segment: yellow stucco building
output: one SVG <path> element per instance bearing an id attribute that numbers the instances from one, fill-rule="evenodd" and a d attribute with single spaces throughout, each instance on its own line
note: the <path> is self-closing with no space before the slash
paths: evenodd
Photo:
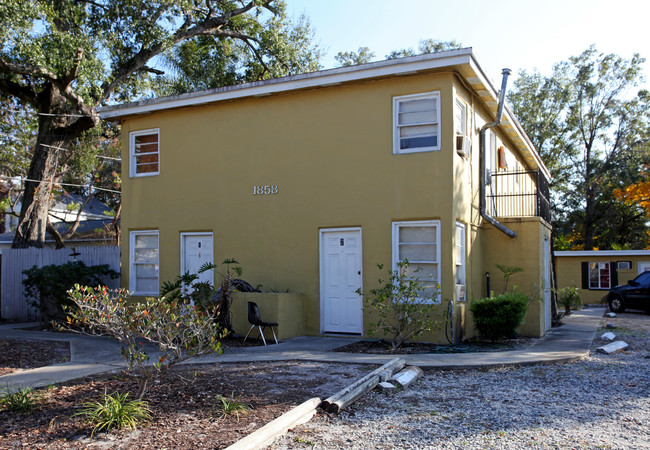
<path id="1" fill-rule="evenodd" d="M 450 310 L 454 340 L 474 334 L 467 303 L 488 295 L 488 273 L 490 290 L 501 292 L 503 282 L 496 264 L 515 265 L 525 269 L 511 280 L 522 291 L 535 294 L 522 333 L 540 337 L 550 328 L 548 188 L 549 173 L 512 112 L 506 106 L 499 123 L 499 94 L 469 48 L 329 70 L 105 108 L 100 112 L 104 119 L 119 121 L 122 126 L 122 226 L 124 233 L 122 252 L 122 283 L 137 295 L 157 295 L 160 284 L 187 270 L 194 271 L 204 262 L 236 258 L 245 270 L 243 278 L 266 291 L 284 294 L 246 294 L 233 303 L 235 332 L 246 332 L 245 300 L 254 295 L 266 320 L 278 320 L 281 338 L 301 334 L 366 335 L 372 317 L 355 290 L 374 288 L 381 274 L 376 264 L 392 267 L 406 257 L 440 284 L 440 317 Z M 423 339 L 445 341 L 442 330 Z"/>

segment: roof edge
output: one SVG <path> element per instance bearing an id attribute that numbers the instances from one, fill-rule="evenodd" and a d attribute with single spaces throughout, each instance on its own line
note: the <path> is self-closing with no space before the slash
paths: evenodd
<path id="1" fill-rule="evenodd" d="M 650 250 L 583 250 L 581 251 L 556 251 L 553 253 L 557 256 L 625 256 L 650 256 Z"/>
<path id="2" fill-rule="evenodd" d="M 346 82 L 391 75 L 401 75 L 458 64 L 467 63 L 473 56 L 472 47 L 390 60 L 386 60 L 353 66 L 329 69 L 284 77 L 212 89 L 118 105 L 101 107 L 97 109 L 101 118 L 107 120 L 117 120 L 125 116 L 137 114 L 144 114 L 160 110 L 199 105 L 231 99 L 260 96 L 300 89 L 340 84 Z"/>

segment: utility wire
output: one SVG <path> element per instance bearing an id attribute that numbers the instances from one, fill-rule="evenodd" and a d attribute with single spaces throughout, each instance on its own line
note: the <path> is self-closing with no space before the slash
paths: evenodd
<path id="1" fill-rule="evenodd" d="M 61 147 L 57 147 L 41 143 L 40 145 L 44 147 L 51 148 L 55 150 L 66 151 L 74 151 L 72 150 Z M 121 161 L 121 158 L 110 157 L 98 155 L 96 155 L 95 158 L 100 158 L 112 160 Z M 17 138 L 8 134 L 0 132 L 0 135 L 5 136 L 5 137 L 19 141 L 20 139 Z"/>
<path id="2" fill-rule="evenodd" d="M 91 185 L 84 185 L 68 183 L 57 182 L 44 180 L 37 180 L 20 177 L 21 183 L 25 181 L 29 181 L 39 183 L 43 183 L 60 185 L 65 186 L 81 187 L 91 189 L 104 191 L 119 194 L 121 194 L 121 191 L 114 190 L 103 188 L 96 187 Z M 18 177 L 11 177 L 3 175 L 0 175 L 0 178 L 9 179 L 13 179 Z"/>

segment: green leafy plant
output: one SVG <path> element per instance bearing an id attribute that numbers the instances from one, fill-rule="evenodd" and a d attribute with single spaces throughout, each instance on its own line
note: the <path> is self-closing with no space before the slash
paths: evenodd
<path id="1" fill-rule="evenodd" d="M 385 336 L 390 336 L 392 349 L 398 349 L 406 342 L 421 336 L 424 332 L 433 330 L 436 325 L 437 321 L 432 317 L 436 306 L 436 300 L 440 291 L 437 283 L 431 280 L 421 280 L 417 275 L 421 269 L 410 270 L 410 263 L 406 260 L 398 263 L 398 270 L 393 271 L 388 270 L 388 279 L 378 279 L 380 287 L 364 292 L 360 289 L 355 292 L 365 297 L 366 307 L 373 309 L 378 318 L 376 322 L 370 323 L 368 333 L 373 336 L 380 329 Z M 377 264 L 378 269 L 383 270 L 383 264 Z"/>
<path id="2" fill-rule="evenodd" d="M 579 294 L 579 290 L 575 284 L 572 286 L 566 286 L 560 289 L 554 291 L 557 295 L 557 302 L 565 308 L 565 315 L 570 315 L 572 309 L 579 309 L 582 305 L 582 301 Z"/>
<path id="3" fill-rule="evenodd" d="M 235 415 L 239 419 L 240 414 L 245 415 L 252 409 L 250 405 L 243 403 L 238 400 L 242 397 L 234 398 L 234 391 L 229 398 L 225 397 L 221 395 L 217 395 L 216 398 L 218 401 L 217 409 L 219 413 L 221 418 L 224 418 L 231 415 Z"/>
<path id="4" fill-rule="evenodd" d="M 122 354 L 127 364 L 126 374 L 139 379 L 137 398 L 141 400 L 150 380 L 157 377 L 170 367 L 190 358 L 215 353 L 222 353 L 220 338 L 224 337 L 219 326 L 210 315 L 185 301 L 168 301 L 163 298 L 148 298 L 141 302 L 132 301 L 129 292 L 124 289 L 115 290 L 77 286 L 69 292 L 71 299 L 77 307 L 66 309 L 69 315 L 67 329 L 90 334 L 111 336 L 122 344 Z M 150 357 L 144 342 L 154 344 L 161 355 L 154 364 L 149 363 Z"/>
<path id="5" fill-rule="evenodd" d="M 91 433 L 91 437 L 98 431 L 107 431 L 114 428 L 135 430 L 139 424 L 145 423 L 151 421 L 152 417 L 152 413 L 147 403 L 142 400 L 128 400 L 129 393 L 117 393 L 110 395 L 105 391 L 99 401 L 92 401 L 86 402 L 82 405 L 82 409 L 74 416 L 84 416 L 94 427 Z"/>
<path id="6" fill-rule="evenodd" d="M 74 305 L 66 292 L 76 284 L 97 286 L 104 284 L 107 278 L 114 279 L 119 277 L 119 273 L 111 269 L 109 265 L 100 265 L 86 266 L 81 260 L 60 265 L 50 265 L 39 267 L 35 266 L 22 272 L 26 277 L 23 281 L 26 296 L 30 299 L 30 304 L 40 310 L 43 320 L 47 321 L 56 320 L 65 320 L 64 306 L 69 308 Z"/>
<path id="7" fill-rule="evenodd" d="M 179 300 L 192 303 L 213 315 L 223 331 L 227 334 L 232 332 L 232 328 L 230 308 L 232 301 L 232 293 L 237 291 L 252 292 L 261 292 L 242 279 L 232 277 L 233 272 L 238 278 L 244 273 L 240 266 L 230 266 L 239 263 L 236 259 L 230 258 L 221 262 L 227 267 L 224 273 L 215 272 L 222 276 L 221 286 L 217 289 L 209 282 L 199 282 L 199 275 L 207 271 L 214 270 L 217 266 L 211 263 L 206 263 L 200 267 L 199 271 L 195 274 L 188 272 L 179 276 L 172 282 L 164 282 L 161 288 L 161 295 L 172 301 Z"/>
<path id="8" fill-rule="evenodd" d="M 0 405 L 4 409 L 15 412 L 24 413 L 30 412 L 35 407 L 35 397 L 31 388 L 27 387 L 14 390 L 7 388 L 5 393 L 0 396 Z"/>
<path id="9" fill-rule="evenodd" d="M 492 297 L 476 300 L 469 306 L 474 318 L 474 324 L 480 336 L 491 341 L 499 340 L 501 338 L 508 338 L 514 335 L 524 319 L 528 308 L 528 297 L 522 293 L 517 292 L 513 293 L 508 293 Z"/>
<path id="10" fill-rule="evenodd" d="M 517 273 L 523 272 L 523 268 L 516 266 L 509 266 L 498 264 L 496 264 L 497 268 L 502 272 L 504 281 L 504 294 L 507 293 L 508 283 L 510 278 Z"/>

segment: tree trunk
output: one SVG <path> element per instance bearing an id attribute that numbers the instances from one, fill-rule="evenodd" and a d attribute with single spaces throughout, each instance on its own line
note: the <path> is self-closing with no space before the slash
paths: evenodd
<path id="1" fill-rule="evenodd" d="M 55 150 L 55 148 L 61 147 L 64 141 L 60 136 L 49 136 L 57 132 L 48 126 L 44 134 L 39 129 L 39 135 L 29 171 L 22 198 L 22 203 L 18 227 L 13 241 L 12 248 L 24 248 L 33 247 L 42 248 L 44 245 L 48 213 L 50 208 L 52 188 L 55 180 L 61 150 Z"/>
<path id="2" fill-rule="evenodd" d="M 19 221 L 13 243 L 11 248 L 22 248 L 35 247 L 40 248 L 44 246 L 48 215 L 51 202 L 53 185 L 57 180 L 60 160 L 63 152 L 70 152 L 72 143 L 87 130 L 95 126 L 99 122 L 93 110 L 82 104 L 72 108 L 56 86 L 51 85 L 38 96 L 39 126 L 37 140 L 22 198 L 22 203 Z"/>
<path id="3" fill-rule="evenodd" d="M 596 201 L 595 197 L 596 195 L 596 186 L 591 182 L 587 190 L 584 221 L 584 250 L 593 250 L 594 244 L 594 233 L 595 217 L 596 213 L 595 209 Z"/>

